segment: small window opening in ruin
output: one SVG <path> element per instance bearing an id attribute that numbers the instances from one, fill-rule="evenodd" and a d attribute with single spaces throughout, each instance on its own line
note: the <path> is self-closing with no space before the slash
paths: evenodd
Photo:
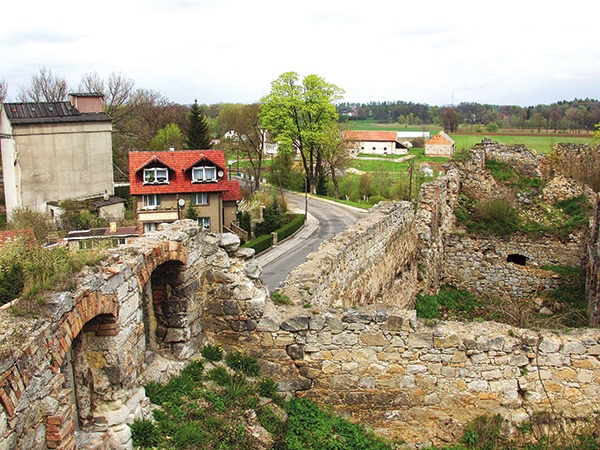
<path id="1" fill-rule="evenodd" d="M 528 258 L 526 256 L 518 254 L 509 254 L 507 257 L 507 262 L 511 262 L 522 266 L 525 266 Z"/>

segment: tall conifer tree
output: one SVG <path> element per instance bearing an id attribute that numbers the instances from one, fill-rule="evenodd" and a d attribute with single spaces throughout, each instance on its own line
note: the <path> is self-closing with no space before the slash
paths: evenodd
<path id="1" fill-rule="evenodd" d="M 188 149 L 194 150 L 199 149 L 209 149 L 211 146 L 211 139 L 208 126 L 206 120 L 206 118 L 202 112 L 201 109 L 196 99 L 187 117 L 186 144 Z"/>

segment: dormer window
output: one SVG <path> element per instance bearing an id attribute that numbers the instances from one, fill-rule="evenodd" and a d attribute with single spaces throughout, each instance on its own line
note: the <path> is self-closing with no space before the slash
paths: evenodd
<path id="1" fill-rule="evenodd" d="M 167 168 L 145 168 L 144 171 L 144 184 L 169 184 L 168 172 Z"/>
<path id="2" fill-rule="evenodd" d="M 192 182 L 214 182 L 218 181 L 217 178 L 217 168 L 213 166 L 201 166 L 199 167 L 194 167 L 192 170 Z"/>

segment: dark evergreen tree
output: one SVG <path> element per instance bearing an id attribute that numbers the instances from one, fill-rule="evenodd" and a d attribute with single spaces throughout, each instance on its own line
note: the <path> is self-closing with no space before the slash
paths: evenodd
<path id="1" fill-rule="evenodd" d="M 202 149 L 209 149 L 211 146 L 211 139 L 208 126 L 206 120 L 206 118 L 196 100 L 195 101 L 187 117 L 186 142 L 187 148 L 191 150 Z"/>

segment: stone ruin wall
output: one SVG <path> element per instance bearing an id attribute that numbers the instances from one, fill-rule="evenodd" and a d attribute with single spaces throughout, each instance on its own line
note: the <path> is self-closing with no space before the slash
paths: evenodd
<path id="1" fill-rule="evenodd" d="M 460 440 L 466 422 L 484 414 L 502 414 L 512 426 L 539 414 L 554 411 L 567 419 L 580 420 L 597 411 L 600 392 L 600 330 L 594 329 L 563 332 L 526 330 L 495 323 L 472 323 L 442 322 L 431 326 L 415 318 L 415 311 L 370 308 L 350 309 L 335 309 L 319 312 L 268 306 L 255 331 L 239 333 L 223 330 L 208 336 L 230 349 L 248 351 L 260 361 L 264 373 L 279 381 L 282 389 L 297 391 L 296 395 L 309 398 L 331 407 L 341 416 L 372 426 L 377 434 L 414 443 L 431 443 L 439 445 Z"/>
<path id="2" fill-rule="evenodd" d="M 330 240 L 320 245 L 319 251 L 309 254 L 306 262 L 291 272 L 279 292 L 288 297 L 297 304 L 309 303 L 317 307 L 344 307 L 361 306 L 379 302 L 383 293 L 390 294 L 385 297 L 397 307 L 412 307 L 417 290 L 417 239 L 413 205 L 408 202 L 395 203 L 382 203 L 373 208 L 368 215 Z"/>
<path id="3" fill-rule="evenodd" d="M 591 229 L 591 236 L 587 250 L 586 281 L 586 291 L 588 299 L 588 312 L 591 327 L 600 327 L 600 238 L 600 201 L 596 205 L 595 213 Z"/>
<path id="4" fill-rule="evenodd" d="M 232 293 L 241 288 L 250 301 L 238 301 L 242 315 L 251 300 L 265 301 L 266 295 L 256 277 L 261 271 L 251 259 L 254 251 L 239 249 L 239 239 L 230 235 L 214 235 L 204 232 L 192 221 L 181 221 L 133 244 L 111 250 L 108 257 L 98 267 L 84 269 L 76 278 L 76 290 L 52 294 L 37 317 L 14 315 L 11 304 L 0 307 L 0 319 L 3 325 L 0 335 L 0 405 L 0 449 L 17 449 L 132 448 L 130 425 L 135 418 L 147 417 L 149 404 L 143 386 L 148 381 L 154 361 L 163 358 L 174 361 L 187 360 L 205 341 L 204 306 L 211 301 L 205 297 L 210 278 L 226 271 L 227 279 L 222 285 Z"/>
<path id="5" fill-rule="evenodd" d="M 531 297 L 539 293 L 557 288 L 561 282 L 561 278 L 556 272 L 541 268 L 545 266 L 560 266 L 583 267 L 585 262 L 585 252 L 586 232 L 579 232 L 563 240 L 550 237 L 542 237 L 534 239 L 517 235 L 502 239 L 485 237 L 473 238 L 465 235 L 451 234 L 444 238 L 444 259 L 442 283 L 452 285 L 475 294 L 499 297 Z M 508 255 L 519 255 L 527 258 L 525 265 L 507 261 Z"/>

